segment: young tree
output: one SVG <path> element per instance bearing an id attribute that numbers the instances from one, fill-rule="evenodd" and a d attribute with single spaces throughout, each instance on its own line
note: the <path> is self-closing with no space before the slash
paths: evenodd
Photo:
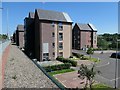
<path id="1" fill-rule="evenodd" d="M 93 48 L 88 48 L 87 52 L 86 53 L 90 55 L 90 59 L 91 58 L 91 54 L 95 53 L 94 52 Z"/>
<path id="2" fill-rule="evenodd" d="M 89 68 L 85 65 L 81 64 L 80 69 L 78 71 L 79 76 L 78 77 L 82 79 L 86 79 L 85 85 L 84 89 L 86 90 L 89 83 L 89 86 L 90 90 L 92 90 L 92 84 L 96 81 L 93 80 L 96 74 L 98 73 L 99 75 L 100 71 L 95 70 L 95 64 L 93 64 L 92 68 Z"/>

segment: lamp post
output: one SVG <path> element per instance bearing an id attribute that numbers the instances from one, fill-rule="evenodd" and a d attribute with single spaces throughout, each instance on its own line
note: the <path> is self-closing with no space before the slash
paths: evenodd
<path id="1" fill-rule="evenodd" d="M 1 28 L 0 28 L 2 30 L 2 17 L 1 17 L 1 25 L 0 24 Z M 1 10 L 1 12 L 3 8 L 0 7 Z M 2 14 L 2 13 L 1 13 Z M 1 16 L 2 16 L 2 15 Z M 1 31 L 2 32 L 2 31 Z M 0 42 L 1 42 L 1 41 Z"/>
<path id="2" fill-rule="evenodd" d="M 9 30 L 8 25 L 8 7 L 7 9 L 7 36 L 9 40 L 8 28 Z"/>
<path id="3" fill-rule="evenodd" d="M 115 90 L 117 87 L 117 68 L 118 64 L 117 66 L 118 60 L 118 43 L 120 40 L 118 39 L 116 39 L 116 55 L 115 68 Z"/>
<path id="4" fill-rule="evenodd" d="M 7 36 L 9 39 L 8 28 L 8 8 L 6 8 L 6 12 L 7 18 Z M 4 9 L 5 8 L 0 8 L 0 9 Z"/>

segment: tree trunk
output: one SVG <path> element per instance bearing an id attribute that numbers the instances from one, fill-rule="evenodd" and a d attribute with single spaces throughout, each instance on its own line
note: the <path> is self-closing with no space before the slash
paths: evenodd
<path id="1" fill-rule="evenodd" d="M 85 85 L 84 90 L 87 90 L 88 83 L 88 79 L 86 79 L 86 81 Z"/>
<path id="2" fill-rule="evenodd" d="M 92 80 L 89 80 L 89 84 L 90 90 L 92 90 Z"/>
<path id="3" fill-rule="evenodd" d="M 89 57 L 91 60 L 91 53 Z"/>

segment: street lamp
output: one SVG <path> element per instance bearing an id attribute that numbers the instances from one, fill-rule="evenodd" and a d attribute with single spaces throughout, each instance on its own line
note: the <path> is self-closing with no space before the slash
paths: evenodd
<path id="1" fill-rule="evenodd" d="M 117 87 L 117 69 L 118 57 L 118 53 L 117 55 L 118 51 L 118 43 L 120 40 L 120 39 L 116 39 L 116 55 L 115 68 L 115 90 Z"/>
<path id="2" fill-rule="evenodd" d="M 6 11 L 7 15 L 6 13 L 7 17 L 7 36 L 9 39 L 8 28 L 8 8 L 6 8 Z M 5 8 L 0 8 L 0 9 L 4 9 Z"/>

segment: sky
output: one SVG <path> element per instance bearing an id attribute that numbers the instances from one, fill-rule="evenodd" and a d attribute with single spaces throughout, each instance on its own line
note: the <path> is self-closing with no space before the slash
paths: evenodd
<path id="1" fill-rule="evenodd" d="M 116 2 L 33 2 L 3 2 L 2 5 L 2 7 L 5 9 L 1 10 L 0 12 L 2 11 L 2 33 L 6 33 L 7 31 L 7 25 L 8 27 L 8 32 L 10 35 L 15 31 L 18 24 L 24 24 L 24 18 L 27 17 L 29 12 L 34 12 L 36 8 L 47 10 L 52 10 L 61 12 L 65 12 L 68 13 L 74 23 L 82 23 L 88 24 L 86 23 L 92 23 L 97 29 L 97 34 L 109 33 L 113 34 L 118 32 L 118 3 Z M 8 16 L 8 26 L 7 23 L 7 14 Z M 7 13 L 8 10 L 8 15 Z"/>

